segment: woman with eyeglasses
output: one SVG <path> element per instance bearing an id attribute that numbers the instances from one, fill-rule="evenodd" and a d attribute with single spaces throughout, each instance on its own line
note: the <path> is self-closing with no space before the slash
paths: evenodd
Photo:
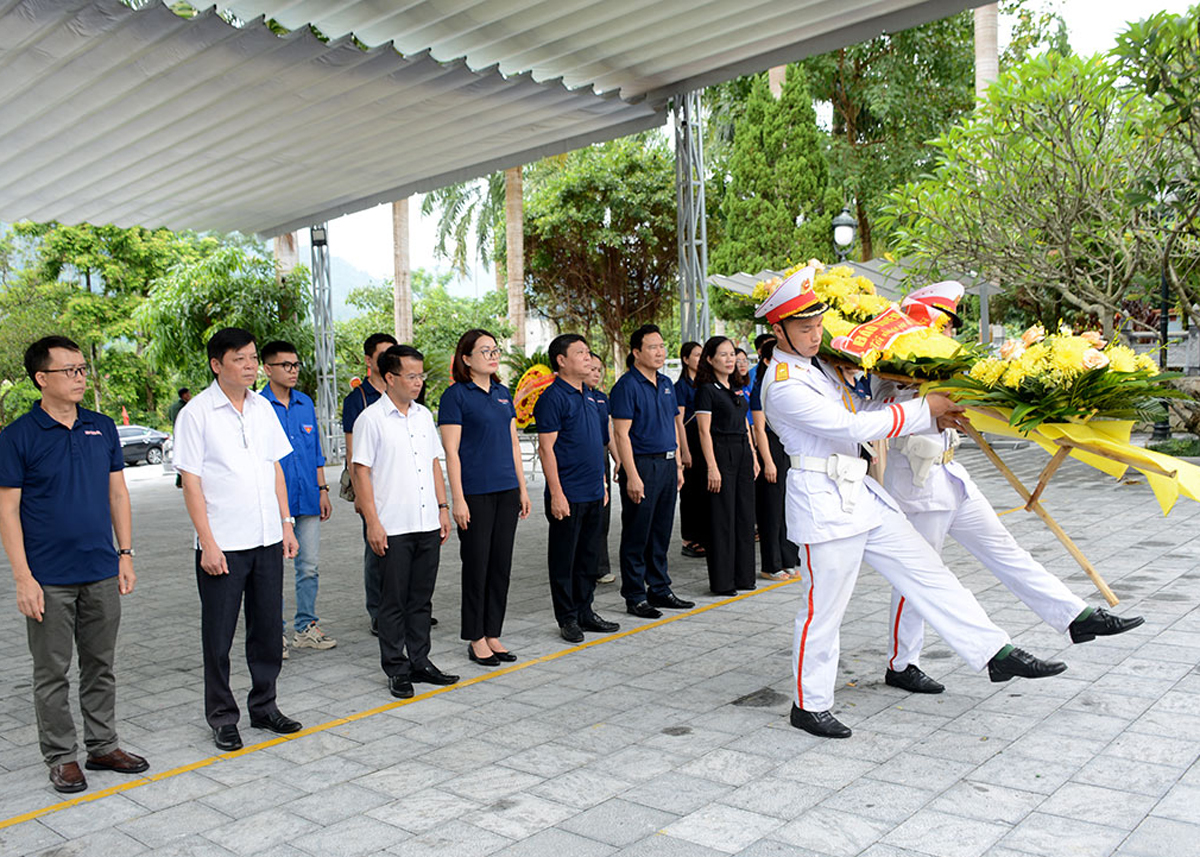
<path id="1" fill-rule="evenodd" d="M 497 377 L 500 353 L 495 336 L 484 330 L 472 328 L 460 337 L 452 363 L 453 385 L 442 394 L 439 405 L 439 418 L 452 501 L 452 515 L 458 530 L 462 568 L 462 639 L 468 641 L 467 655 L 471 661 L 486 667 L 517 660 L 500 641 L 506 606 L 517 520 L 527 518 L 531 507 L 526 485 L 511 393 Z"/>

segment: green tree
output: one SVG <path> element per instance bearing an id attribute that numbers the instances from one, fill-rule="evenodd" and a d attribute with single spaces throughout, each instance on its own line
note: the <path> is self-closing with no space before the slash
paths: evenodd
<path id="1" fill-rule="evenodd" d="M 624 332 L 632 326 L 657 319 L 674 290 L 677 259 L 673 155 L 660 135 L 642 134 L 576 150 L 560 161 L 536 163 L 531 169 L 526 202 L 526 280 L 530 306 L 561 328 L 598 333 L 620 354 Z"/>
<path id="2" fill-rule="evenodd" d="M 177 267 L 156 283 L 134 314 L 135 324 L 149 336 L 144 356 L 159 371 L 172 373 L 188 386 L 202 388 L 212 381 L 206 354 L 207 340 L 220 328 L 231 326 L 242 327 L 253 333 L 261 345 L 272 339 L 290 340 L 299 350 L 302 363 L 301 387 L 311 392 L 315 381 L 313 369 L 314 336 L 309 311 L 311 293 L 308 269 L 299 265 L 283 283 L 278 282 L 274 259 L 236 246 L 225 246 L 197 262 Z"/>
<path id="3" fill-rule="evenodd" d="M 43 284 L 26 278 L 19 282 L 12 282 L 0 289 L 0 425 L 6 424 L 14 418 L 26 412 L 40 396 L 25 372 L 23 359 L 26 348 L 33 342 L 45 336 L 63 332 L 58 318 L 61 307 L 74 290 L 70 285 L 59 283 Z"/>
<path id="4" fill-rule="evenodd" d="M 1200 6 L 1192 6 L 1185 15 L 1161 12 L 1131 25 L 1119 35 L 1112 55 L 1116 62 L 1114 72 L 1131 96 L 1149 99 L 1151 134 L 1164 137 L 1163 155 L 1141 169 L 1137 177 L 1141 186 L 1130 195 L 1131 202 L 1158 213 L 1146 227 L 1145 236 L 1153 242 L 1161 271 L 1166 275 L 1177 301 L 1194 323 L 1200 323 L 1200 189 L 1200 76 L 1197 72 L 1197 58 L 1200 54 Z"/>
<path id="5" fill-rule="evenodd" d="M 836 193 L 830 193 L 823 136 L 818 129 L 805 74 L 798 66 L 791 66 L 779 101 L 770 95 L 765 74 L 755 77 L 744 111 L 734 124 L 734 137 L 728 163 L 729 175 L 720 211 L 723 238 L 710 254 L 710 270 L 727 274 L 783 268 L 811 257 L 827 257 L 832 249 L 829 222 L 831 210 L 840 205 Z"/>
<path id="6" fill-rule="evenodd" d="M 500 338 L 510 336 L 511 329 L 506 320 L 507 298 L 503 292 L 489 291 L 479 298 L 463 297 L 450 294 L 447 287 L 453 275 L 448 272 L 436 274 L 420 268 L 413 271 L 414 315 L 414 344 L 426 357 L 426 370 L 429 374 L 427 401 L 433 405 L 449 382 L 450 361 L 460 336 L 468 329 L 481 328 L 489 330 Z M 392 330 L 392 285 L 386 283 L 353 289 L 347 297 L 347 303 L 360 311 L 358 316 L 338 323 L 335 333 L 335 345 L 338 361 L 338 377 L 348 385 L 349 379 L 363 374 L 362 342 L 372 333 Z"/>
<path id="7" fill-rule="evenodd" d="M 861 258 L 866 261 L 877 255 L 875 228 L 880 202 L 886 193 L 932 167 L 935 150 L 926 142 L 946 130 L 957 118 L 971 110 L 974 103 L 972 13 L 965 12 L 896 33 L 885 33 L 873 39 L 803 61 L 813 98 L 832 104 L 833 122 L 827 155 L 832 186 L 841 188 L 857 219 Z"/>
<path id="8" fill-rule="evenodd" d="M 1147 132 L 1148 102 L 1123 95 L 1112 85 L 1112 71 L 1102 58 L 1061 57 L 1052 52 L 1000 75 L 975 113 L 934 141 L 942 160 L 930 176 L 900 187 L 888 199 L 885 222 L 895 236 L 897 254 L 911 260 L 915 277 L 927 281 L 974 270 L 1005 288 L 1016 300 L 1049 325 L 1072 313 L 1095 316 L 1109 331 L 1126 298 L 1155 276 L 1155 262 L 1144 233 L 1151 212 L 1128 201 L 1139 173 L 1161 155 L 1162 138 Z"/>

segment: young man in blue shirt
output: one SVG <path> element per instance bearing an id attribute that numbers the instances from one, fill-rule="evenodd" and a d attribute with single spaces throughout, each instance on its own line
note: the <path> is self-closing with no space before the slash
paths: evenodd
<path id="1" fill-rule="evenodd" d="M 683 481 L 685 459 L 689 458 L 683 423 L 683 408 L 678 405 L 672 381 L 658 370 L 664 365 L 666 352 L 663 336 L 656 325 L 646 324 L 631 334 L 631 353 L 627 360 L 628 370 L 609 391 L 611 412 L 621 467 L 618 483 L 622 493 L 622 529 L 620 551 L 623 595 L 629 613 L 642 618 L 660 618 L 659 608 L 689 609 L 695 605 L 674 595 L 667 569 L 667 554 L 673 529 L 676 498 Z"/>
<path id="2" fill-rule="evenodd" d="M 376 333 L 367 337 L 363 345 L 366 370 L 366 378 L 344 398 L 342 410 L 342 419 L 346 450 L 345 467 L 349 470 L 353 454 L 353 428 L 358 416 L 369 406 L 375 403 L 386 390 L 386 385 L 378 370 L 377 359 L 391 347 L 398 344 L 395 337 L 385 333 Z M 364 549 L 363 570 L 366 608 L 369 616 L 371 634 L 377 635 L 381 580 L 380 560 L 368 543 L 365 518 L 362 519 Z M 363 513 L 356 500 L 355 510 L 362 517 Z"/>
<path id="3" fill-rule="evenodd" d="M 75 758 L 78 749 L 69 698 L 70 668 L 74 648 L 79 656 L 79 703 L 84 717 L 87 769 L 132 774 L 148 770 L 147 760 L 119 748 L 116 730 L 114 656 L 120 617 L 120 596 L 132 593 L 136 580 L 133 565 L 130 501 L 123 474 L 123 455 L 115 425 L 109 417 L 78 407 L 86 388 L 87 363 L 75 342 L 55 335 L 36 342 L 25 351 L 25 369 L 43 397 L 31 410 L 0 432 L 0 534 L 13 571 L 18 609 L 26 617 L 27 635 L 33 663 L 33 692 L 40 746 L 54 790 L 67 793 L 85 790 L 88 784 Z"/>
<path id="4" fill-rule="evenodd" d="M 618 624 L 604 620 L 593 611 L 592 602 L 596 582 L 599 540 L 602 528 L 602 509 L 609 499 L 605 478 L 604 455 L 608 439 L 606 426 L 602 426 L 596 400 L 585 382 L 592 372 L 592 356 L 586 340 L 578 334 L 561 334 L 550 343 L 548 355 L 558 377 L 540 394 L 533 412 L 539 436 L 539 451 L 546 480 L 545 511 L 549 524 L 547 554 L 552 603 L 562 637 L 570 643 L 582 642 L 584 631 L 610 633 L 619 629 Z"/>
<path id="5" fill-rule="evenodd" d="M 295 346 L 287 342 L 276 340 L 263 346 L 261 360 L 269 382 L 260 393 L 271 404 L 294 451 L 280 462 L 287 487 L 289 508 L 296 520 L 294 530 L 299 548 L 295 560 L 296 608 L 292 646 L 326 651 L 338 644 L 319 627 L 315 610 L 318 591 L 318 562 L 320 539 L 320 522 L 327 520 L 332 512 L 314 403 L 310 397 L 295 388 L 299 379 L 300 362 Z M 287 657 L 286 619 L 284 625 L 284 657 Z"/>

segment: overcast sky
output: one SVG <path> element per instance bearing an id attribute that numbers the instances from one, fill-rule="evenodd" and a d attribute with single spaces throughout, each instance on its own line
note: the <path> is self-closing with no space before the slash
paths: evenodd
<path id="1" fill-rule="evenodd" d="M 1147 0 L 1143 3 L 1134 3 L 1129 0 L 1063 0 L 1049 4 L 1059 8 L 1067 23 L 1072 47 L 1078 53 L 1106 52 L 1113 45 L 1115 36 L 1133 15 L 1145 16 L 1161 10 L 1183 13 L 1190 7 L 1188 0 Z M 330 248 L 332 253 L 380 280 L 391 278 L 393 269 L 391 211 L 389 204 L 340 218 L 330 223 Z M 434 219 L 420 217 L 420 197 L 410 200 L 411 234 L 411 263 L 413 268 L 446 269 L 446 262 L 434 258 Z M 454 284 L 454 292 L 473 296 L 494 287 L 494 278 L 488 269 L 477 267 L 465 281 Z M 1001 50 L 1008 39 L 1006 22 L 1001 18 Z M 301 240 L 307 242 L 306 233 Z"/>

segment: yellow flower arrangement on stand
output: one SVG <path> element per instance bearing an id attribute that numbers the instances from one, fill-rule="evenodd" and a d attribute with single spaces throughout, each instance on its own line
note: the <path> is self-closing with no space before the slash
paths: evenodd
<path id="1" fill-rule="evenodd" d="M 1160 374 L 1152 358 L 1117 343 L 1106 343 L 1101 335 L 1091 330 L 1077 335 L 1066 325 L 1050 335 L 1038 324 L 1018 338 L 1005 341 L 998 355 L 978 360 L 965 375 L 945 382 L 941 386 L 963 404 L 1010 411 L 1010 424 L 1020 431 L 1030 431 L 1045 422 L 1054 423 L 1085 420 L 1095 417 L 1152 421 L 1162 415 L 1160 399 L 1185 395 L 1161 383 L 1171 376 Z"/>

